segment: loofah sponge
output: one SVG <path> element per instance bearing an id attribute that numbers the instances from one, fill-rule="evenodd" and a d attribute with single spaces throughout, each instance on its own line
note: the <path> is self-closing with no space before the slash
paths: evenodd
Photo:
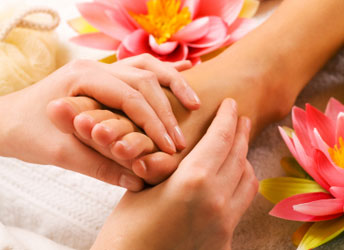
<path id="1" fill-rule="evenodd" d="M 57 44 L 55 34 L 49 30 L 53 29 L 58 25 L 59 19 L 56 13 L 52 10 L 39 8 L 28 10 L 7 22 L 7 25 L 3 25 L 0 34 L 0 95 L 4 95 L 28 86 L 42 79 L 52 72 L 56 69 L 56 58 Z M 27 15 L 41 12 L 52 15 L 52 24 L 41 23 L 33 21 L 24 19 Z M 36 17 L 35 20 L 43 21 Z"/>

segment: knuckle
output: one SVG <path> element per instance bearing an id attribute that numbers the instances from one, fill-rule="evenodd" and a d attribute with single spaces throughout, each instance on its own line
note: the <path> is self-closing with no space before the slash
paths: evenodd
<path id="1" fill-rule="evenodd" d="M 208 176 L 207 172 L 205 171 L 198 171 L 197 173 L 190 177 L 186 179 L 186 180 L 183 186 L 185 190 L 193 191 L 197 191 L 196 192 L 205 186 L 207 182 Z"/>
<path id="2" fill-rule="evenodd" d="M 257 193 L 259 188 L 259 182 L 255 175 L 253 173 L 252 175 L 249 182 L 250 182 L 250 184 L 252 188 L 253 191 L 254 189 L 254 193 Z"/>
<path id="3" fill-rule="evenodd" d="M 214 195 L 214 196 L 205 202 L 205 207 L 207 211 L 211 214 L 215 214 L 219 215 L 223 214 L 226 208 L 226 200 L 224 196 L 220 195 Z"/>
<path id="4" fill-rule="evenodd" d="M 150 71 L 146 70 L 142 70 L 142 72 L 140 74 L 140 81 L 145 84 L 149 83 L 150 84 L 154 85 L 158 85 L 158 80 L 156 74 Z"/>
<path id="5" fill-rule="evenodd" d="M 218 137 L 220 142 L 223 143 L 227 144 L 227 142 L 232 141 L 234 136 L 229 129 L 219 129 L 217 133 L 217 137 Z"/>
<path id="6" fill-rule="evenodd" d="M 144 62 L 150 61 L 155 59 L 151 54 L 147 53 L 142 53 L 144 54 L 139 55 L 139 58 Z"/>
<path id="7" fill-rule="evenodd" d="M 76 59 L 72 61 L 68 64 L 68 65 L 70 69 L 74 70 L 78 70 L 83 69 L 90 67 L 93 63 L 93 61 L 84 59 Z"/>
<path id="8" fill-rule="evenodd" d="M 238 157 L 237 162 L 238 168 L 243 172 L 245 170 L 246 166 L 247 163 L 246 158 L 242 157 Z"/>
<path id="9" fill-rule="evenodd" d="M 52 151 L 52 162 L 55 164 L 53 165 L 62 166 L 66 165 L 66 162 L 68 158 L 68 152 L 64 146 L 62 145 L 58 145 L 54 147 Z"/>
<path id="10" fill-rule="evenodd" d="M 143 99 L 143 97 L 141 93 L 135 90 L 133 90 L 128 93 L 127 94 L 125 100 L 125 101 L 129 102 L 141 100 Z"/>

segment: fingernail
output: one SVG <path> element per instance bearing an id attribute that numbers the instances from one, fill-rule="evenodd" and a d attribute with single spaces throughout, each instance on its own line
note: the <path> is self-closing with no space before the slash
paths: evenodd
<path id="1" fill-rule="evenodd" d="M 140 166 L 141 170 L 141 173 L 144 174 L 147 172 L 147 167 L 144 161 L 143 160 L 139 160 L 138 162 Z"/>
<path id="2" fill-rule="evenodd" d="M 174 144 L 170 136 L 166 133 L 164 136 L 165 141 L 167 146 L 171 151 L 171 153 L 175 153 L 176 151 L 175 145 Z"/>
<path id="3" fill-rule="evenodd" d="M 195 104 L 196 104 L 200 105 L 201 103 L 199 98 L 195 92 L 189 87 L 187 89 L 187 95 L 190 101 L 194 103 Z"/>
<path id="4" fill-rule="evenodd" d="M 186 141 L 184 136 L 179 126 L 175 126 L 174 129 L 174 136 L 175 140 L 180 147 L 185 148 L 186 146 Z"/>
<path id="5" fill-rule="evenodd" d="M 251 129 L 251 120 L 248 118 L 244 119 L 246 120 L 245 123 L 246 126 L 248 131 L 252 130 Z"/>
<path id="6" fill-rule="evenodd" d="M 127 189 L 131 191 L 138 191 L 140 188 L 140 184 L 137 179 L 136 177 L 129 175 L 122 174 L 119 180 L 119 185 L 122 187 Z"/>
<path id="7" fill-rule="evenodd" d="M 232 107 L 236 112 L 237 109 L 237 104 L 235 100 L 231 99 Z"/>

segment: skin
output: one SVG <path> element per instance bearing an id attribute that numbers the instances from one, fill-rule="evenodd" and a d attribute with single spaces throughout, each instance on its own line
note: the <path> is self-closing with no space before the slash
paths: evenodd
<path id="1" fill-rule="evenodd" d="M 200 141 L 182 161 L 177 169 L 168 180 L 156 186 L 137 193 L 127 192 L 114 211 L 108 218 L 91 250 L 98 250 L 112 249 L 121 250 L 129 249 L 142 250 L 171 250 L 175 249 L 182 250 L 196 249 L 200 250 L 215 249 L 220 250 L 231 249 L 231 244 L 233 232 L 242 215 L 247 208 L 257 192 L 258 183 L 251 165 L 246 158 L 248 147 L 250 121 L 246 118 L 237 119 L 236 103 L 232 100 L 226 99 L 220 107 L 215 118 L 206 133 Z"/>
<path id="2" fill-rule="evenodd" d="M 220 103 L 224 98 L 231 97 L 237 101 L 240 115 L 244 115 L 250 118 L 252 122 L 252 137 L 268 124 L 282 118 L 288 114 L 297 96 L 311 78 L 340 47 L 344 41 L 344 2 L 339 0 L 331 1 L 314 0 L 308 1 L 289 0 L 283 2 L 271 17 L 262 25 L 213 59 L 203 63 L 181 73 L 200 98 L 203 106 L 198 110 L 191 112 L 185 110 L 175 98 L 166 91 L 182 130 L 186 137 L 186 148 L 173 156 L 160 152 L 154 152 L 157 150 L 150 139 L 136 133 L 130 133 L 114 140 L 108 140 L 99 151 L 110 151 L 113 158 L 129 160 L 133 160 L 131 170 L 150 184 L 156 184 L 167 178 L 176 168 L 178 164 L 203 135 Z M 80 133 L 81 124 L 78 120 L 74 122 L 76 134 Z M 99 130 L 91 130 L 90 134 L 96 137 Z M 121 130 L 120 126 L 112 126 L 112 131 Z M 111 133 L 104 132 L 104 138 L 111 138 Z M 91 139 L 96 142 L 95 138 Z"/>
<path id="3" fill-rule="evenodd" d="M 182 69 L 189 66 L 190 62 L 182 62 L 175 64 L 163 63 L 156 59 L 147 64 L 151 71 L 134 67 L 145 59 L 140 56 L 118 64 L 108 65 L 91 61 L 76 61 L 69 63 L 38 83 L 22 90 L 0 97 L 0 128 L 0 156 L 13 157 L 29 162 L 40 164 L 55 165 L 97 178 L 103 181 L 137 191 L 143 188 L 143 181 L 126 168 L 86 146 L 78 139 L 68 132 L 68 126 L 61 126 L 61 131 L 57 130 L 46 114 L 47 110 L 53 115 L 52 120 L 58 121 L 61 117 L 66 121 L 73 122 L 74 117 L 84 109 L 93 109 L 100 108 L 99 104 L 95 102 L 91 103 L 83 97 L 72 97 L 82 95 L 92 97 L 99 100 L 106 105 L 114 109 L 122 109 L 125 114 L 133 119 L 139 126 L 133 126 L 128 119 L 110 112 L 112 120 L 122 125 L 127 125 L 125 131 L 134 130 L 138 131 L 138 127 L 142 127 L 146 133 L 156 138 L 155 143 L 165 149 L 166 153 L 173 153 L 179 147 L 183 147 L 183 134 L 176 138 L 173 132 L 178 125 L 167 99 L 160 87 L 159 83 L 171 88 L 185 106 L 191 109 L 197 109 L 199 105 L 197 97 L 175 68 Z M 75 102 L 84 105 L 76 109 L 70 108 L 70 104 Z M 163 104 L 148 100 L 162 99 Z M 65 113 L 59 113 L 59 108 L 63 109 Z M 60 98 L 64 101 L 51 101 Z M 123 166 L 127 162 L 119 161 Z"/>

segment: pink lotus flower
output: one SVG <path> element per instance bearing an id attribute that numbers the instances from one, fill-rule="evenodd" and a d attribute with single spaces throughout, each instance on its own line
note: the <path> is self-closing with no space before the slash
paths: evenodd
<path id="1" fill-rule="evenodd" d="M 251 17 L 259 5 L 257 0 L 142 0 L 94 0 L 94 2 L 81 3 L 76 5 L 84 19 L 93 26 L 90 33 L 80 35 L 71 39 L 76 43 L 90 47 L 117 51 L 117 58 L 120 59 L 144 53 L 149 53 L 158 58 L 165 61 L 176 61 L 188 59 L 195 63 L 200 62 L 200 56 L 235 42 L 258 24 L 251 19 L 238 17 L 240 16 Z M 79 32 L 82 28 L 78 27 L 78 21 L 73 23 L 73 19 L 71 25 Z M 242 12 L 245 2 L 245 13 Z"/>
<path id="2" fill-rule="evenodd" d="M 320 221 L 333 219 L 343 215 L 344 200 L 344 106 L 332 97 L 328 104 L 324 114 L 310 105 L 306 105 L 306 110 L 294 107 L 292 113 L 292 117 L 294 130 L 280 128 L 280 132 L 291 153 L 303 168 L 324 190 L 323 192 L 314 192 L 302 193 L 292 196 L 281 201 L 274 207 L 270 214 L 274 216 L 286 219 L 298 221 Z"/>

